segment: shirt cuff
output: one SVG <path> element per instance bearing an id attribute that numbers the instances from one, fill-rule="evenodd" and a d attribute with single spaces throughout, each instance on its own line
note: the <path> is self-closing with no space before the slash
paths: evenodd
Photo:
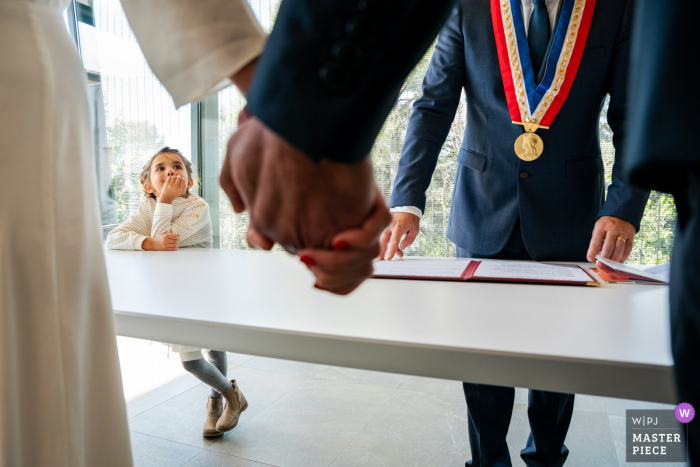
<path id="1" fill-rule="evenodd" d="M 139 251 L 143 250 L 142 245 L 144 241 L 148 238 L 147 236 L 139 235 L 134 238 L 133 249 L 134 250 Z"/>
<path id="2" fill-rule="evenodd" d="M 162 203 L 158 202 L 156 205 L 155 212 L 154 210 L 154 215 L 160 215 L 170 217 L 172 217 L 173 213 L 173 208 L 172 204 Z"/>
<path id="3" fill-rule="evenodd" d="M 172 96 L 176 108 L 189 103 L 200 101 L 232 85 L 231 77 L 249 63 L 262 54 L 267 37 L 261 30 L 260 34 L 250 38 L 243 44 L 232 44 L 225 46 L 204 58 L 194 66 L 183 71 L 174 76 L 163 79 L 163 84 Z"/>
<path id="4" fill-rule="evenodd" d="M 418 208 L 413 206 L 399 206 L 390 208 L 390 213 L 399 212 L 412 214 L 416 216 L 420 219 L 422 219 L 422 215 L 423 215 L 422 211 Z"/>

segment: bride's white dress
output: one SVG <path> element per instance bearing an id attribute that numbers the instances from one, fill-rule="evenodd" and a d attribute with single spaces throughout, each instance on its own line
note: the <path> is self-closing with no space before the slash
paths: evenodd
<path id="1" fill-rule="evenodd" d="M 0 235 L 0 467 L 117 467 L 132 465 L 125 408 L 108 287 L 102 250 L 85 73 L 62 16 L 69 0 L 24 1 L 0 0 Z M 179 103 L 196 100 L 220 88 L 224 79 L 262 49 L 265 38 L 244 1 L 204 0 L 197 2 L 133 0 L 124 4 L 131 21 L 142 25 L 133 28 L 154 70 Z M 206 22 L 221 22 L 221 16 L 187 12 L 233 12 L 233 17 L 218 36 Z M 149 15 L 161 14 L 149 48 Z M 192 41 L 192 30 L 208 35 L 197 47 Z M 185 53 L 170 46 L 178 40 L 189 45 Z M 163 40 L 162 31 L 174 30 L 171 42 Z M 204 54 L 214 58 L 209 66 L 198 61 Z M 236 40 L 229 38 L 231 29 L 245 32 Z M 244 52 L 237 44 L 243 36 L 248 41 Z"/>
<path id="2" fill-rule="evenodd" d="M 62 14 L 66 2 L 46 4 L 0 0 L 0 182 L 3 194 L 0 198 L 0 463 L 1 467 L 32 466 L 129 466 L 132 462 L 108 285 L 103 259 L 85 75 L 74 43 L 67 33 Z"/>

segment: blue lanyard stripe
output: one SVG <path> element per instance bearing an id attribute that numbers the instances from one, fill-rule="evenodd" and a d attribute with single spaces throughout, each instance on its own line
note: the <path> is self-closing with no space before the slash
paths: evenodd
<path id="1" fill-rule="evenodd" d="M 523 79 L 531 115 L 533 113 L 549 89 L 556 76 L 558 63 L 566 38 L 571 17 L 576 0 L 563 0 L 562 9 L 550 52 L 547 58 L 545 74 L 542 81 L 538 87 L 531 63 L 527 38 L 520 0 L 510 0 L 513 22 L 520 58 L 520 64 L 523 71 Z"/>
<path id="2" fill-rule="evenodd" d="M 536 101 L 535 108 L 548 91 L 557 74 L 557 64 L 566 41 L 569 25 L 573 10 L 574 4 L 577 0 L 564 0 L 561 13 L 550 52 L 546 62 L 546 67 L 545 74 L 542 81 L 537 88 L 536 93 Z"/>

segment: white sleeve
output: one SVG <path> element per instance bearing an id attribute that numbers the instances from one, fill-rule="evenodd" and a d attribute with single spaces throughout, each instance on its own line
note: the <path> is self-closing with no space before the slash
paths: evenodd
<path id="1" fill-rule="evenodd" d="M 151 237 L 167 234 L 177 234 L 180 236 L 179 241 L 182 242 L 194 235 L 200 235 L 203 225 L 209 222 L 209 217 L 208 206 L 203 202 L 201 203 L 191 203 L 177 218 L 173 220 L 173 207 L 171 204 L 157 203 L 153 218 L 153 223 L 151 233 Z"/>
<path id="2" fill-rule="evenodd" d="M 145 202 L 139 206 L 139 210 L 135 212 L 124 222 L 110 232 L 107 237 L 106 244 L 109 249 L 116 250 L 142 250 L 142 243 L 148 236 L 148 228 L 145 219 L 151 215 Z"/>
<path id="3" fill-rule="evenodd" d="M 132 30 L 151 69 L 173 98 L 176 107 L 200 100 L 232 84 L 230 77 L 263 52 L 266 36 L 246 0 L 122 0 L 122 5 Z"/>
<path id="4" fill-rule="evenodd" d="M 391 213 L 398 212 L 409 213 L 414 215 L 421 219 L 423 214 L 422 212 L 419 208 L 412 206 L 399 206 L 395 207 L 389 209 Z"/>

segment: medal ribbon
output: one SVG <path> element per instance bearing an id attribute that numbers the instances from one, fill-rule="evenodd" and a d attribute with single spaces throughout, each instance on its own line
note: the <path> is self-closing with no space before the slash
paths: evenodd
<path id="1" fill-rule="evenodd" d="M 595 0 L 563 0 L 562 10 L 549 54 L 546 60 L 545 73 L 541 83 L 537 85 L 530 58 L 520 0 L 491 0 L 491 12 L 501 72 L 510 115 L 513 122 L 525 123 L 529 122 L 549 127 L 565 100 L 570 90 L 579 67 L 588 34 L 595 5 Z"/>

